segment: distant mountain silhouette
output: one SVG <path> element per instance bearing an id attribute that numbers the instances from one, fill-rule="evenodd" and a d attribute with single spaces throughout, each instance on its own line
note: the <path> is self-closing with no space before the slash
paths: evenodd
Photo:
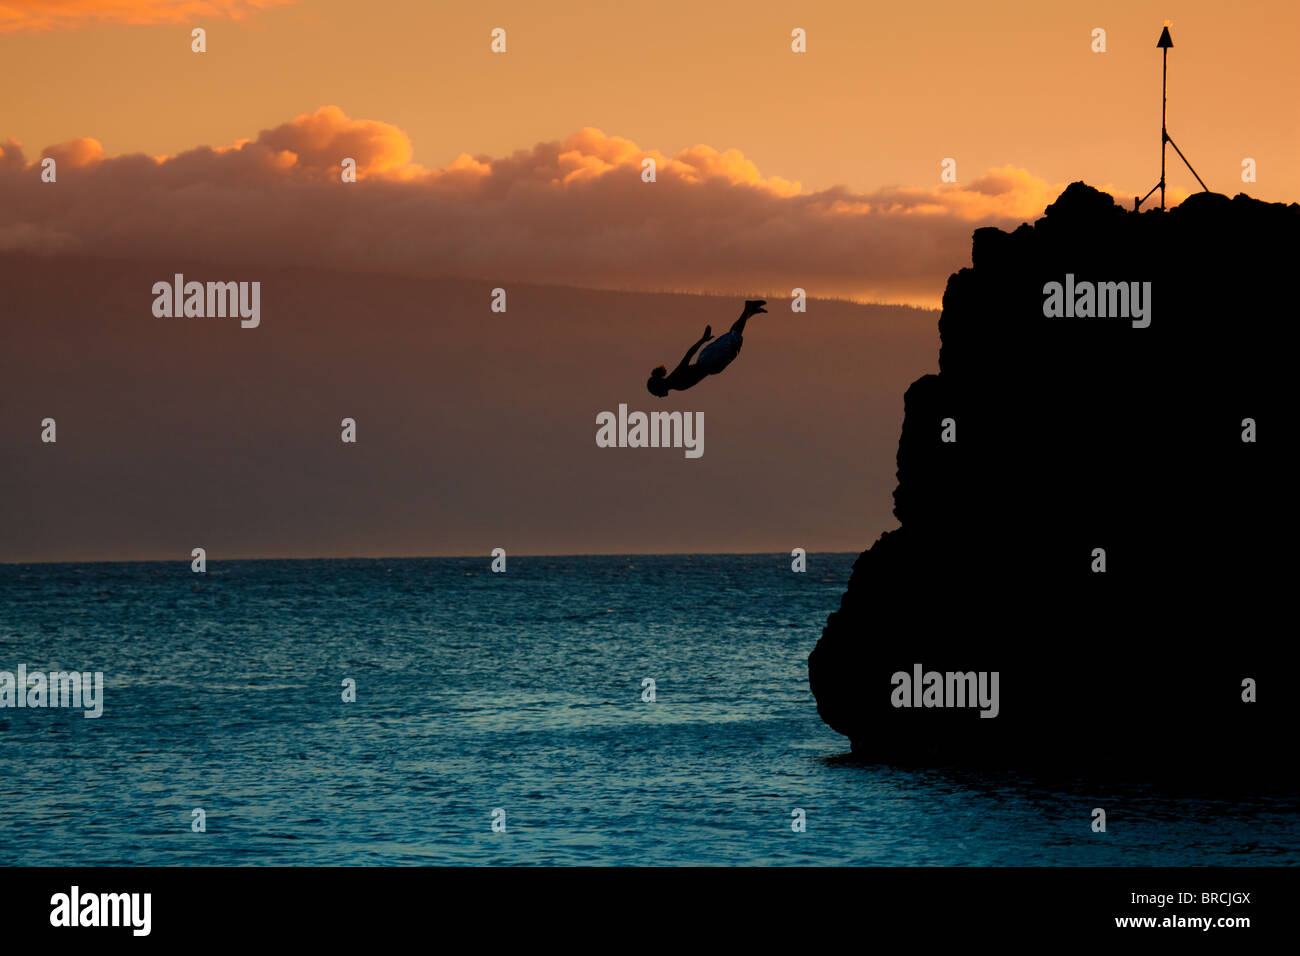
<path id="1" fill-rule="evenodd" d="M 1284 479 L 1277 451 L 1292 432 L 1280 413 L 1279 386 L 1294 377 L 1289 330 L 1296 320 L 1295 258 L 1300 246 L 1300 207 L 1207 193 L 1194 195 L 1169 212 L 1129 213 L 1093 187 L 1074 182 L 1036 223 L 1008 232 L 987 228 L 974 231 L 972 262 L 948 279 L 941 321 L 940 373 L 915 380 L 906 393 L 894 501 L 900 528 L 883 534 L 857 561 L 846 593 L 809 658 L 809 678 L 822 717 L 866 759 L 910 763 L 1133 768 L 1198 776 L 1294 772 L 1294 620 L 1289 567 L 1296 540 L 1282 513 Z M 927 670 L 1000 672 L 1000 714 L 983 720 L 975 709 L 893 707 L 891 675 L 920 663 Z M 1143 329 L 1122 318 L 1051 318 L 1044 316 L 1045 286 L 1070 274 L 1079 282 L 1151 282 L 1151 324 Z M 1256 421 L 1257 442 L 1242 442 L 1243 418 Z M 1242 702 L 1245 678 L 1257 681 L 1257 703 Z M 943 421 L 954 419 L 956 442 L 943 442 Z M 1105 549 L 1106 571 L 1093 572 L 1095 548 Z"/>
<path id="2" fill-rule="evenodd" d="M 493 281 L 387 275 L 331 268 L 293 269 L 258 262 L 40 256 L 0 253 L 0 561 L 182 559 L 199 544 L 224 557 L 317 557 L 445 554 L 626 552 L 845 551 L 890 520 L 890 481 L 862 477 L 889 475 L 907 383 L 936 366 L 936 311 L 816 299 L 808 313 L 791 313 L 786 303 L 749 323 L 744 356 L 710 384 L 660 401 L 645 391 L 645 375 L 657 361 L 673 362 L 708 323 L 730 323 L 741 310 L 738 297 L 589 290 L 508 282 L 508 313 L 491 313 Z M 260 280 L 261 325 L 242 330 L 238 320 L 154 317 L 152 285 L 179 272 L 192 280 Z M 600 448 L 597 415 L 622 403 L 633 409 L 702 412 L 707 422 L 703 458 L 687 460 L 681 450 Z M 771 383 L 784 368 L 817 368 L 817 378 L 789 391 Z M 841 413 L 848 395 L 857 405 L 851 448 Z M 357 420 L 357 444 L 339 440 L 344 415 Z M 57 419 L 58 444 L 41 443 L 41 421 Z M 837 469 L 809 469 L 807 462 L 828 460 Z"/>

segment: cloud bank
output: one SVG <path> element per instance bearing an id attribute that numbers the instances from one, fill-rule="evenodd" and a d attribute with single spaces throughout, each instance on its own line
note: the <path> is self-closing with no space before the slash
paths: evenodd
<path id="1" fill-rule="evenodd" d="M 612 289 L 702 291 L 787 295 L 797 286 L 816 296 L 936 305 L 949 274 L 969 262 L 970 234 L 976 225 L 1014 226 L 1037 217 L 1062 188 L 1011 166 L 992 169 L 970 183 L 886 188 L 862 194 L 842 187 L 807 192 L 795 181 L 766 176 L 739 150 L 697 145 L 671 156 L 589 127 L 560 142 L 545 142 L 503 157 L 461 155 L 443 168 L 426 168 L 412 161 L 412 144 L 404 131 L 388 123 L 350 118 L 337 106 L 326 106 L 227 147 L 198 147 L 171 157 L 107 156 L 100 142 L 86 137 L 49 147 L 33 160 L 12 140 L 0 141 L 0 248 L 131 257 L 168 256 L 485 279 L 495 284 L 518 281 Z M 57 183 L 41 182 L 41 158 L 56 160 Z M 343 158 L 356 160 L 357 182 L 341 182 Z M 655 160 L 656 182 L 642 181 L 643 160 Z"/>
<path id="2" fill-rule="evenodd" d="M 297 0 L 5 0 L 0 5 L 0 34 L 20 32 L 43 32 L 108 24 L 139 25 L 184 23 L 199 26 L 204 19 L 227 18 L 238 20 L 265 8 L 292 3 Z"/>

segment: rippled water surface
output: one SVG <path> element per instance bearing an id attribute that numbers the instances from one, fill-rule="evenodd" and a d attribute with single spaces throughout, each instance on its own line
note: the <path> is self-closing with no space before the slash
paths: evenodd
<path id="1" fill-rule="evenodd" d="M 821 723 L 807 685 L 806 658 L 845 587 L 854 555 L 810 555 L 808 573 L 792 574 L 787 555 L 510 558 L 506 574 L 490 574 L 488 558 L 213 562 L 204 576 L 191 573 L 188 562 L 69 565 L 0 565 L 0 669 L 103 671 L 106 703 L 98 720 L 70 710 L 0 709 L 0 862 L 7 864 L 1083 864 L 1192 865 L 1297 863 L 1300 851 L 1293 800 L 1271 795 L 1227 800 L 1164 793 L 1138 783 L 1050 782 L 1020 776 L 895 769 L 847 760 L 847 741 Z M 1093 806 L 1111 808 L 1107 834 L 1091 834 L 1088 823 Z M 195 807 L 206 810 L 207 833 L 190 831 Z M 807 832 L 791 832 L 793 809 L 806 810 Z M 357 702 L 341 701 L 343 679 L 356 680 Z M 490 828 L 493 808 L 506 810 L 506 833 Z M 656 701 L 641 701 L 644 678 L 656 681 Z"/>

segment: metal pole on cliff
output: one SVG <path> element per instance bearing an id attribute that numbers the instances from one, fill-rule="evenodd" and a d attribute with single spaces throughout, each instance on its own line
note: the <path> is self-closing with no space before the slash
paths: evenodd
<path id="1" fill-rule="evenodd" d="M 1162 50 L 1162 122 L 1161 145 L 1161 173 L 1159 182 L 1142 198 L 1135 197 L 1134 212 L 1139 211 L 1141 206 L 1158 188 L 1161 193 L 1160 209 L 1165 211 L 1166 171 L 1166 144 L 1171 145 L 1200 184 L 1203 190 L 1209 192 L 1208 188 L 1190 164 L 1167 132 L 1167 54 L 1173 43 L 1169 31 L 1169 21 L 1166 22 L 1156 46 Z"/>
<path id="2" fill-rule="evenodd" d="M 1166 181 L 1165 168 L 1166 152 L 1165 145 L 1169 139 L 1167 132 L 1166 116 L 1167 110 L 1167 59 L 1168 49 L 1173 46 L 1167 23 L 1163 29 L 1157 45 L 1162 49 L 1162 117 L 1161 174 L 1159 184 L 1161 192 L 1161 210 L 1165 210 L 1165 193 Z"/>

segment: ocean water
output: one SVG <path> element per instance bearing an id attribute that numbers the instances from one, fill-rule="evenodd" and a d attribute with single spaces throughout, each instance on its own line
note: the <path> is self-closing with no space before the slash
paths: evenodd
<path id="1" fill-rule="evenodd" d="M 1137 781 L 1044 781 L 1021 775 L 893 768 L 851 759 L 846 741 L 821 723 L 807 685 L 806 658 L 844 590 L 855 555 L 810 554 L 807 574 L 791 573 L 788 555 L 510 557 L 506 574 L 489 573 L 489 558 L 213 562 L 198 576 L 186 562 L 0 566 L 0 669 L 103 671 L 104 715 L 90 720 L 74 709 L 0 709 L 0 863 L 11 865 L 340 864 L 1262 865 L 1300 862 L 1294 797 L 1175 795 Z M 1109 809 L 1108 832 L 1092 834 L 1089 815 L 1096 805 Z M 206 833 L 191 831 L 193 808 L 206 811 Z M 356 680 L 356 702 L 342 702 L 342 681 Z M 790 828 L 795 808 L 806 811 L 806 833 Z M 655 680 L 655 702 L 642 701 L 643 679 Z M 495 808 L 505 810 L 505 833 L 492 832 Z"/>

